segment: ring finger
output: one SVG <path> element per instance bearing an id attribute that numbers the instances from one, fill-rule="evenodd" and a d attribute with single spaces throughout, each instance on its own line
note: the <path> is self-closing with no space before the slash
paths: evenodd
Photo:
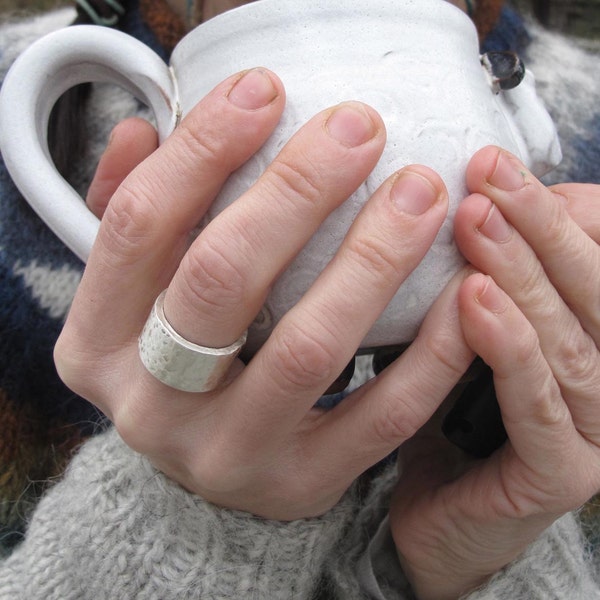
<path id="1" fill-rule="evenodd" d="M 183 332 L 188 340 L 205 346 L 222 347 L 233 343 L 249 325 L 259 311 L 268 290 L 277 276 L 302 248 L 328 215 L 352 194 L 373 168 L 381 153 L 385 138 L 384 125 L 375 111 L 359 103 L 346 103 L 317 115 L 288 143 L 251 189 L 223 212 L 204 229 L 184 258 L 168 289 L 165 301 L 165 314 L 176 331 Z"/>

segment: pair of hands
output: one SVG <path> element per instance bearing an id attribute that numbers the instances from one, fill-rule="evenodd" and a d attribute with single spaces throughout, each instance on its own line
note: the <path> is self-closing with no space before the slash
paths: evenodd
<path id="1" fill-rule="evenodd" d="M 156 297 L 166 287 L 165 313 L 176 330 L 192 342 L 221 348 L 235 341 L 257 314 L 272 282 L 324 220 L 365 179 L 383 151 L 386 130 L 375 110 L 358 103 L 346 103 L 317 115 L 299 131 L 255 185 L 191 242 L 191 234 L 229 174 L 256 152 L 275 126 L 286 102 L 283 86 L 273 73 L 257 69 L 227 79 L 200 103 L 158 150 L 155 131 L 143 121 L 129 120 L 117 126 L 89 191 L 88 205 L 102 220 L 99 235 L 55 353 L 57 369 L 68 386 L 97 405 L 111 419 L 126 442 L 180 484 L 215 504 L 282 521 L 315 516 L 330 509 L 363 471 L 403 444 L 408 456 L 389 514 L 401 562 L 420 598 L 453 598 L 480 582 L 514 558 L 558 516 L 586 501 L 600 486 L 600 407 L 596 405 L 600 383 L 598 289 L 600 223 L 598 187 L 572 184 L 547 190 L 513 157 L 495 148 L 482 149 L 471 161 L 466 177 L 471 194 L 461 205 L 455 218 L 456 240 L 471 266 L 449 284 L 429 313 L 415 341 L 396 362 L 329 412 L 314 410 L 314 404 L 348 363 L 366 332 L 430 246 L 447 213 L 447 195 L 441 178 L 423 166 L 409 166 L 385 181 L 355 221 L 336 257 L 301 301 L 285 317 L 247 367 L 237 362 L 224 388 L 206 394 L 190 394 L 167 388 L 147 373 L 138 358 L 137 339 Z M 427 423 L 477 354 L 483 357 L 495 372 L 496 388 L 510 442 L 489 459 L 457 474 L 442 441 L 427 436 Z"/>

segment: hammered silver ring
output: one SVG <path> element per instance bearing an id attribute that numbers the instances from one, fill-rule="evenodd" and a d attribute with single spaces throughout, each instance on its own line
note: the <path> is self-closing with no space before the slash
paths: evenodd
<path id="1" fill-rule="evenodd" d="M 165 289 L 158 297 L 147 320 L 139 339 L 138 345 L 141 361 L 149 373 L 164 384 L 175 389 L 188 392 L 207 392 L 218 388 L 226 376 L 231 366 L 247 339 L 247 331 L 232 344 L 223 348 L 214 348 L 197 345 L 187 340 L 174 330 L 164 314 Z"/>

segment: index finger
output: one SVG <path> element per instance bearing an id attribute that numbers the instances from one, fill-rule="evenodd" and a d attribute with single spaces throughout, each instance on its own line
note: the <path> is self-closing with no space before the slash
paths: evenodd
<path id="1" fill-rule="evenodd" d="M 99 346 L 115 346 L 138 334 L 155 298 L 168 284 L 189 244 L 190 231 L 195 227 L 231 172 L 243 164 L 266 140 L 281 116 L 285 100 L 283 87 L 276 75 L 261 69 L 255 69 L 229 78 L 217 87 L 195 107 L 163 145 L 127 177 L 109 203 L 71 314 L 85 313 L 87 318 L 78 321 L 78 337 Z M 97 324 L 111 322 L 114 327 L 98 329 Z"/>

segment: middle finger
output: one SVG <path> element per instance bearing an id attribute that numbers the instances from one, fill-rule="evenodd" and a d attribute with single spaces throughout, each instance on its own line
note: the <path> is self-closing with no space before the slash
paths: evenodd
<path id="1" fill-rule="evenodd" d="M 385 128 L 378 114 L 372 109 L 360 103 L 345 103 L 317 115 L 292 138 L 252 188 L 224 211 L 204 229 L 184 258 L 170 285 L 165 298 L 165 313 L 174 328 L 190 341 L 204 346 L 223 347 L 235 341 L 259 312 L 268 290 L 278 275 L 306 243 L 328 215 L 352 194 L 373 168 L 381 154 L 385 139 Z"/>

